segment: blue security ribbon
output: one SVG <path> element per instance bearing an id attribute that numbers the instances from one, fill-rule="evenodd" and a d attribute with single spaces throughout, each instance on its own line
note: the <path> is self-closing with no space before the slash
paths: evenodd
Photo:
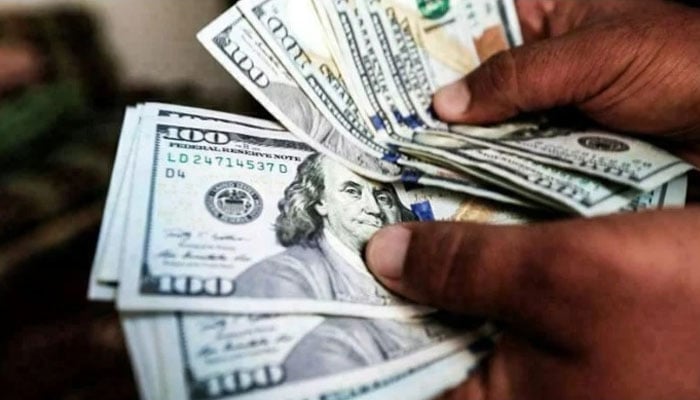
<path id="1" fill-rule="evenodd" d="M 432 206 L 429 201 L 425 201 L 411 204 L 411 208 L 412 212 L 416 215 L 419 220 L 423 222 L 430 221 L 435 221 L 435 218 Z"/>

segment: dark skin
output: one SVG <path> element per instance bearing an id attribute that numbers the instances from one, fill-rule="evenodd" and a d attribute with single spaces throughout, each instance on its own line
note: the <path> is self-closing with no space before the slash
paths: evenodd
<path id="1" fill-rule="evenodd" d="M 369 267 L 385 286 L 410 299 L 457 313 L 497 320 L 506 330 L 490 359 L 464 384 L 443 395 L 448 399 L 485 400 L 553 400 L 572 399 L 619 400 L 700 399 L 700 207 L 691 206 L 682 210 L 660 211 L 508 227 L 460 223 L 407 224 L 386 228 L 375 235 L 365 251 Z M 435 110 L 446 122 L 495 123 L 518 114 L 569 105 L 609 128 L 664 140 L 690 160 L 700 160 L 700 35 L 700 11 L 669 2 L 653 0 L 521 0 L 517 3 L 528 45 L 494 57 L 462 81 L 439 92 L 434 99 Z"/>

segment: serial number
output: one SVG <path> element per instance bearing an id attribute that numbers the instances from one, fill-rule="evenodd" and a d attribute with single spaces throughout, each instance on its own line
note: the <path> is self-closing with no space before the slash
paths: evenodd
<path id="1" fill-rule="evenodd" d="M 207 165 L 228 168 L 237 168 L 249 170 L 254 170 L 266 172 L 272 172 L 286 174 L 290 171 L 286 164 L 266 161 L 243 160 L 224 156 L 215 156 L 193 155 L 185 153 L 168 153 L 167 158 L 167 162 L 174 164 Z"/>

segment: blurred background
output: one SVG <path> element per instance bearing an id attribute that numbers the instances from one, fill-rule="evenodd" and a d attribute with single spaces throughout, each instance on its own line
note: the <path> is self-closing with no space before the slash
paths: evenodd
<path id="1" fill-rule="evenodd" d="M 143 101 L 162 101 L 254 115 L 265 115 L 255 103 L 196 41 L 195 34 L 234 2 L 217 0 L 0 0 L 0 313 L 3 317 L 0 339 L 0 399 L 128 399 L 137 397 L 116 313 L 111 305 L 86 302 L 87 282 L 125 106 Z"/>

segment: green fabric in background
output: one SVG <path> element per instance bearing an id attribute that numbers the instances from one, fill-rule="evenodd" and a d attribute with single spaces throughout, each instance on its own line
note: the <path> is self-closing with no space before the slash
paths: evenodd
<path id="1" fill-rule="evenodd" d="M 42 136 L 50 133 L 61 120 L 75 119 L 85 113 L 87 106 L 80 84 L 75 81 L 64 81 L 60 82 L 50 83 L 29 89 L 14 99 L 0 103 L 0 161 L 16 152 L 24 152 L 28 150 L 25 146 L 37 145 L 35 141 L 40 140 Z"/>

